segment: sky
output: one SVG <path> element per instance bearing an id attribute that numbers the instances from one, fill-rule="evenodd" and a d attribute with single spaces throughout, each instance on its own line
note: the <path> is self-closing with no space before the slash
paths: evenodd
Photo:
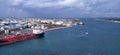
<path id="1" fill-rule="evenodd" d="M 0 17 L 120 17 L 120 0 L 0 0 Z"/>

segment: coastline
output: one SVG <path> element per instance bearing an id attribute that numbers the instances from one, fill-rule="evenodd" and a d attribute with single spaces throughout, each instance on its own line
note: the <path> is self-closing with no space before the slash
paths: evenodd
<path id="1" fill-rule="evenodd" d="M 107 22 L 117 23 L 120 24 L 120 19 L 96 19 L 99 20 Z"/>
<path id="2" fill-rule="evenodd" d="M 63 27 L 53 28 L 45 30 L 46 31 L 42 30 L 45 31 L 43 32 L 50 31 L 58 29 L 67 28 L 73 27 L 71 26 L 69 27 Z"/>

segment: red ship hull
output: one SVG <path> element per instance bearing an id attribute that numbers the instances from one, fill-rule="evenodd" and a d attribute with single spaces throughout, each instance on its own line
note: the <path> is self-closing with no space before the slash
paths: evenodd
<path id="1" fill-rule="evenodd" d="M 30 39 L 35 38 L 36 38 L 38 37 L 34 34 L 28 34 L 26 35 L 17 35 L 9 37 L 5 37 L 0 39 L 0 45 L 10 44 L 21 41 Z M 43 33 L 40 34 L 41 36 L 45 34 Z"/>

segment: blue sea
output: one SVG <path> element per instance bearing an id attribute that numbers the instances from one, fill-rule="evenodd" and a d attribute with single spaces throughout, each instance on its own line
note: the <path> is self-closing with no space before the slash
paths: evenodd
<path id="1" fill-rule="evenodd" d="M 84 18 L 85 19 L 81 19 L 79 20 L 85 23 L 85 25 L 81 26 L 75 26 L 68 28 L 59 29 L 50 31 L 48 31 L 45 33 L 45 37 L 44 38 L 34 39 L 24 41 L 8 45 L 0 46 L 0 55 L 120 55 L 120 24 L 108 22 L 97 20 L 96 19 Z"/>

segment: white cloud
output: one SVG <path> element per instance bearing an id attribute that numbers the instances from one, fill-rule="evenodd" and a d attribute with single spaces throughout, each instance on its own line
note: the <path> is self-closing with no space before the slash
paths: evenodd
<path id="1" fill-rule="evenodd" d="M 94 5 L 97 1 L 98 0 L 91 0 Z"/>
<path id="2" fill-rule="evenodd" d="M 8 8 L 5 13 L 7 15 L 14 15 L 21 16 L 25 16 L 29 15 L 29 13 L 21 9 L 13 8 Z"/>
<path id="3" fill-rule="evenodd" d="M 77 7 L 84 6 L 84 3 L 82 1 L 76 0 L 63 0 L 53 1 L 43 0 L 45 1 L 37 0 L 29 0 L 27 1 L 23 3 L 21 3 L 25 6 L 30 7 L 34 7 L 43 8 L 50 7 L 54 8 L 63 7 Z M 16 2 L 17 4 L 21 2 L 20 0 L 20 2 Z"/>
<path id="4" fill-rule="evenodd" d="M 16 6 L 21 4 L 21 2 L 22 4 L 24 0 L 11 0 L 9 1 L 13 4 L 10 5 Z"/>
<path id="5" fill-rule="evenodd" d="M 12 15 L 13 13 L 13 17 L 15 15 L 22 15 L 24 14 L 25 16 L 31 14 L 29 15 L 34 14 L 32 15 L 36 14 L 34 15 L 38 14 L 42 14 L 45 15 L 46 13 L 46 15 L 50 14 L 52 17 L 52 13 L 54 17 L 54 15 L 57 16 L 59 14 L 64 16 L 63 13 L 66 13 L 66 15 L 72 14 L 69 16 L 77 14 L 78 14 L 79 17 L 79 14 L 87 14 L 89 15 L 98 13 L 102 14 L 109 13 L 111 13 L 109 12 L 119 14 L 119 0 L 114 0 L 116 1 L 110 0 L 0 0 L 0 4 L 1 8 L 0 10 L 1 14 L 0 15 L 9 15 L 7 14 Z M 54 11 L 54 14 L 53 13 Z"/>
<path id="6" fill-rule="evenodd" d="M 60 1 L 56 4 L 60 5 L 65 6 L 76 5 L 74 4 L 78 1 L 76 0 L 62 0 L 64 1 Z"/>
<path id="7" fill-rule="evenodd" d="M 22 5 L 23 7 L 36 8 L 52 8 L 59 9 L 67 7 L 71 8 L 84 9 L 86 10 L 88 6 L 83 0 L 54 0 L 56 1 L 52 0 L 10 0 L 11 2 L 12 7 L 13 6 L 17 6 Z"/>

